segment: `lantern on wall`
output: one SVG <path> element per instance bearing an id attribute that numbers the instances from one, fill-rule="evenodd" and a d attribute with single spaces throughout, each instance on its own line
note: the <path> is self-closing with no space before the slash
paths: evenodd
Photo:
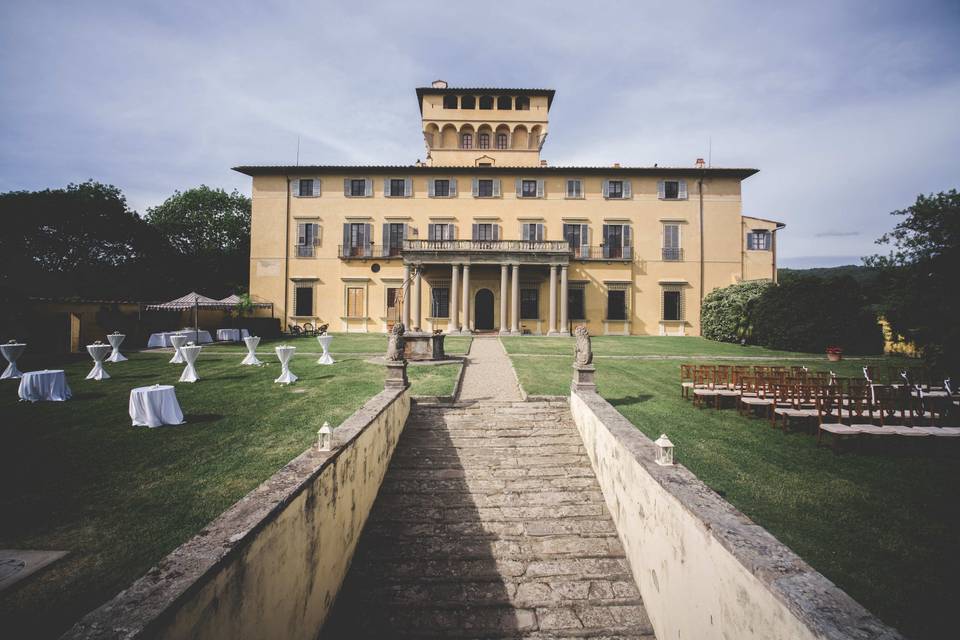
<path id="1" fill-rule="evenodd" d="M 324 423 L 318 432 L 318 451 L 330 451 L 332 446 L 332 430 L 328 422 L 324 422 Z"/>
<path id="2" fill-rule="evenodd" d="M 664 433 L 654 443 L 657 449 L 656 454 L 656 463 L 662 466 L 673 466 L 674 462 L 674 445 Z"/>

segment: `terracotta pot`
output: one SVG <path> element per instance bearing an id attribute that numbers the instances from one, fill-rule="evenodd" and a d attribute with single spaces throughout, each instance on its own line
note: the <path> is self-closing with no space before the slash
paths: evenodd
<path id="1" fill-rule="evenodd" d="M 834 362 L 836 362 L 842 360 L 842 354 L 836 353 L 827 353 L 827 357 L 829 361 Z"/>

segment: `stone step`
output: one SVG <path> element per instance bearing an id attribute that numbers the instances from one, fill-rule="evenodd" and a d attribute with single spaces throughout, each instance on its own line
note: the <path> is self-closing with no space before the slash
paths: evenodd
<path id="1" fill-rule="evenodd" d="M 363 532 L 379 538 L 393 538 L 400 541 L 408 537 L 415 538 L 430 536 L 457 535 L 460 539 L 465 541 L 477 538 L 488 540 L 560 535 L 577 535 L 583 537 L 617 537 L 617 532 L 612 522 L 606 519 L 586 518 L 565 518 L 563 519 L 541 519 L 534 522 L 506 521 L 426 522 L 415 520 L 410 521 L 382 520 L 369 522 Z"/>
<path id="2" fill-rule="evenodd" d="M 389 474 L 379 495 L 386 495 L 394 493 L 406 493 L 410 494 L 423 493 L 435 494 L 439 492 L 462 492 L 483 494 L 496 493 L 512 493 L 550 491 L 569 489 L 596 489 L 598 485 L 592 476 L 570 477 L 566 476 L 533 478 L 523 477 L 516 479 L 467 476 L 449 479 L 441 478 L 405 478 L 400 474 Z"/>
<path id="3" fill-rule="evenodd" d="M 380 584 L 418 582 L 469 582 L 499 579 L 515 582 L 524 582 L 548 579 L 609 580 L 623 581 L 633 579 L 624 557 L 586 558 L 555 558 L 535 560 L 485 557 L 460 559 L 456 558 L 420 558 L 413 560 L 384 560 L 352 566 L 351 571 L 359 581 L 373 580 Z"/>
<path id="4" fill-rule="evenodd" d="M 365 540 L 363 549 L 370 557 L 380 560 L 406 560 L 418 558 L 457 560 L 473 559 L 518 560 L 529 560 L 563 557 L 586 558 L 624 558 L 624 551 L 617 537 L 583 537 L 568 534 L 555 536 L 529 537 L 516 536 L 508 539 L 467 539 L 451 533 L 444 535 L 428 535 L 417 538 L 400 538 L 382 530 L 381 536 L 374 533 Z"/>
<path id="5" fill-rule="evenodd" d="M 603 497 L 599 490 L 580 489 L 574 490 L 511 492 L 496 492 L 484 494 L 465 491 L 431 492 L 390 492 L 382 494 L 378 499 L 382 508 L 391 509 L 404 509 L 412 507 L 470 508 L 548 506 L 562 505 L 603 504 Z"/>

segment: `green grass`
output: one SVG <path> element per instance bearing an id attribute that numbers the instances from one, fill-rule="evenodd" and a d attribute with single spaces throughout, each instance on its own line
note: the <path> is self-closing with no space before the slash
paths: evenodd
<path id="1" fill-rule="evenodd" d="M 330 353 L 335 359 L 338 355 L 357 354 L 382 354 L 386 352 L 387 336 L 382 333 L 330 333 L 334 338 L 330 346 Z M 258 354 L 271 355 L 276 345 L 285 344 L 297 347 L 299 352 L 322 354 L 322 350 L 315 336 L 273 340 L 262 340 L 257 350 Z M 444 340 L 445 352 L 449 355 L 465 355 L 473 338 L 469 336 L 446 336 Z M 246 347 L 241 343 L 225 343 L 206 346 L 211 352 L 246 353 Z"/>
<path id="2" fill-rule="evenodd" d="M 45 360 L 22 358 L 21 369 L 65 368 L 74 396 L 69 402 L 22 403 L 17 400 L 17 381 L 0 381 L 0 435 L 3 453 L 0 476 L 0 548 L 70 550 L 69 556 L 0 595 L 0 627 L 12 637 L 53 637 L 86 612 L 110 598 L 311 444 L 324 420 L 336 426 L 383 387 L 384 369 L 348 352 L 366 350 L 371 336 L 338 338 L 341 354 L 335 366 L 316 365 L 316 357 L 296 356 L 290 367 L 301 378 L 291 387 L 272 383 L 281 370 L 275 356 L 262 357 L 267 367 L 240 367 L 238 354 L 220 348 L 205 349 L 196 363 L 201 380 L 194 384 L 176 383 L 183 366 L 168 364 L 170 353 L 134 353 L 128 362 L 106 365 L 111 379 L 100 382 L 83 380 L 92 363 L 85 358 Z M 157 383 L 173 383 L 188 424 L 154 429 L 132 427 L 127 413 L 130 388 Z M 451 393 L 459 365 L 409 367 L 413 394 L 442 395 Z M 10 630 L 27 628 L 30 633 L 16 634 Z"/>
<path id="3" fill-rule="evenodd" d="M 960 503 L 957 499 L 960 471 L 954 442 L 923 443 L 949 446 L 950 455 L 936 455 L 928 448 L 911 448 L 918 443 L 891 442 L 894 451 L 869 449 L 836 455 L 828 448 L 816 448 L 814 436 L 800 431 L 787 433 L 772 429 L 766 420 L 741 417 L 733 410 L 698 409 L 680 397 L 678 361 L 600 357 L 596 359 L 598 391 L 651 439 L 667 432 L 676 447 L 677 459 L 732 504 L 756 521 L 870 610 L 912 638 L 955 638 L 952 607 L 960 595 L 956 541 L 960 528 Z M 572 376 L 572 359 L 543 356 L 512 356 L 523 388 L 530 394 L 567 394 Z M 634 353 L 670 356 L 704 341 L 697 339 L 617 339 L 621 347 Z M 860 362 L 829 363 L 821 356 L 814 360 L 792 362 L 851 376 L 859 374 Z M 515 352 L 556 348 L 535 343 L 559 341 L 522 339 L 508 348 Z M 736 345 L 717 345 L 716 351 L 735 356 Z M 723 362 L 722 358 L 690 358 L 696 362 Z M 597 337 L 598 352 L 610 339 Z M 659 350 L 649 342 L 662 340 Z M 713 349 L 713 343 L 696 348 Z"/>

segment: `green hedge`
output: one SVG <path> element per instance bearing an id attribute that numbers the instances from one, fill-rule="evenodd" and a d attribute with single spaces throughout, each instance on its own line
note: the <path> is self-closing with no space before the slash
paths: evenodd
<path id="1" fill-rule="evenodd" d="M 747 310 L 749 305 L 773 285 L 768 281 L 751 281 L 737 284 L 712 291 L 704 299 L 701 311 L 701 329 L 703 337 L 717 341 L 736 343 L 749 339 L 750 325 Z"/>

